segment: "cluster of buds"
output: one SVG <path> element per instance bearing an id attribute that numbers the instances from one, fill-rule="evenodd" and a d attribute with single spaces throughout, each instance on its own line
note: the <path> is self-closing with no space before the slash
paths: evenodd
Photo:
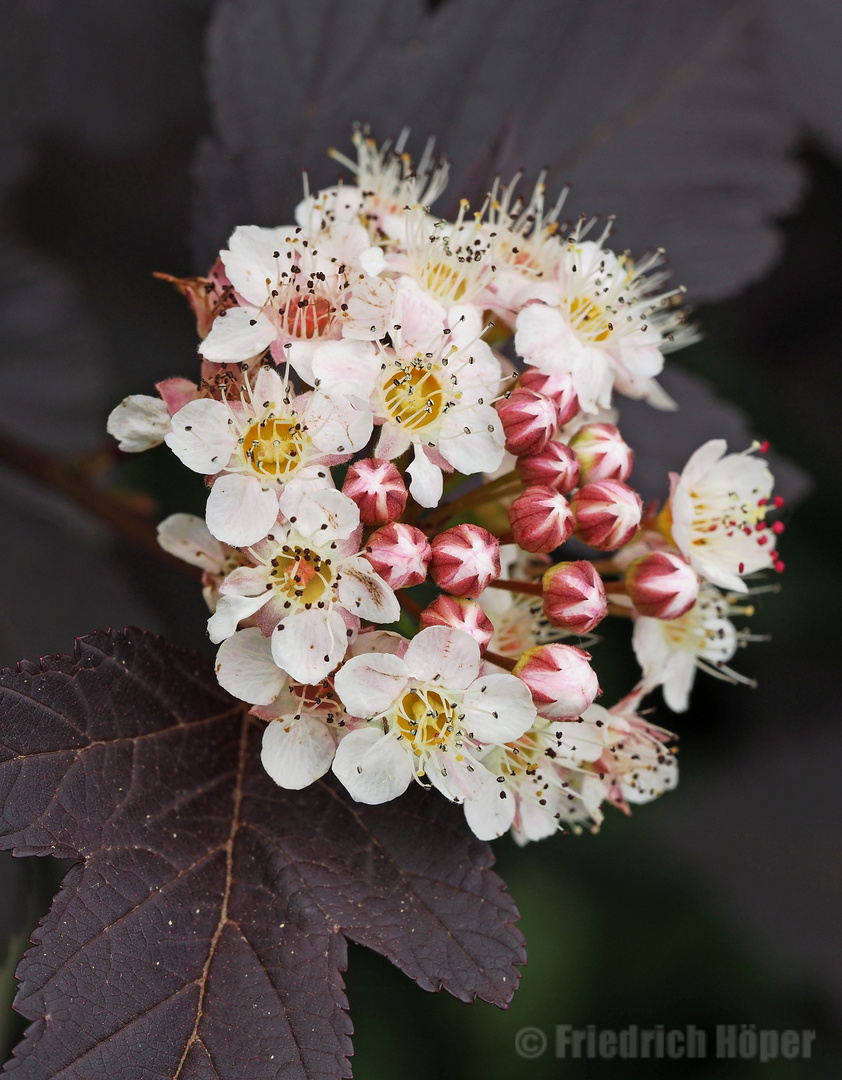
<path id="1" fill-rule="evenodd" d="M 698 667 L 741 679 L 725 665 L 747 636 L 732 624 L 751 577 L 780 564 L 773 540 L 781 525 L 765 526 L 773 482 L 762 457 L 707 442 L 673 481 L 665 508 L 646 510 L 630 482 L 634 455 L 616 425 L 616 394 L 673 407 L 656 381 L 666 353 L 694 339 L 684 320 L 679 289 L 665 290 L 662 256 L 615 255 L 584 218 L 571 228 L 559 224 L 562 201 L 546 205 L 543 176 L 527 199 L 495 180 L 485 206 L 472 215 L 464 201 L 454 222 L 437 219 L 428 209 L 447 183 L 447 164 L 428 148 L 416 171 L 399 142 L 378 148 L 363 131 L 355 131 L 356 160 L 337 155 L 356 180 L 306 195 L 288 226 L 236 228 L 207 279 L 172 279 L 191 301 L 201 341 L 198 382 L 176 377 L 158 385 L 157 396 L 133 395 L 112 412 L 108 429 L 128 452 L 163 443 L 209 486 L 205 519 L 177 513 L 159 525 L 161 546 L 202 570 L 218 681 L 264 722 L 263 765 L 280 786 L 302 789 L 331 769 L 354 799 L 370 804 L 392 800 L 417 781 L 464 805 L 470 827 L 483 839 L 511 830 L 518 843 L 601 823 L 605 803 L 627 810 L 676 785 L 673 735 L 643 719 L 640 701 L 659 686 L 669 707 L 682 710 Z M 600 622 L 611 615 L 628 620 L 642 675 L 637 686 L 613 708 L 603 708 L 594 660 Z"/>

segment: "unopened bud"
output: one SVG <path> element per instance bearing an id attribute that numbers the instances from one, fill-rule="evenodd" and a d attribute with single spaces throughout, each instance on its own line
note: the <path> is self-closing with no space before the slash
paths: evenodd
<path id="1" fill-rule="evenodd" d="M 544 374 L 532 367 L 528 367 L 520 377 L 518 385 L 549 397 L 555 402 L 558 412 L 558 425 L 562 426 L 570 422 L 581 411 L 577 395 L 574 389 L 572 375 L 566 372 L 549 375 Z"/>
<path id="2" fill-rule="evenodd" d="M 375 531 L 370 538 L 363 553 L 374 569 L 392 589 L 405 588 L 419 584 L 425 580 L 432 553 L 428 537 L 419 529 L 405 523 L 391 523 Z"/>
<path id="3" fill-rule="evenodd" d="M 515 541 L 523 550 L 534 553 L 552 552 L 569 538 L 574 528 L 574 518 L 567 499 L 561 494 L 549 487 L 528 487 L 511 505 L 508 514 Z"/>
<path id="4" fill-rule="evenodd" d="M 585 543 L 599 550 L 608 551 L 615 550 L 629 541 L 639 530 L 642 513 L 642 503 L 638 494 L 627 485 L 619 481 L 607 480 L 587 484 L 572 496 L 571 505 L 576 523 L 575 535 Z"/>
<path id="5" fill-rule="evenodd" d="M 349 467 L 341 491 L 355 502 L 360 512 L 360 519 L 363 524 L 383 524 L 394 521 L 404 512 L 408 496 L 404 481 L 395 464 L 374 457 L 356 462 Z"/>
<path id="6" fill-rule="evenodd" d="M 545 573 L 542 580 L 544 614 L 550 623 L 579 634 L 584 634 L 594 629 L 607 614 L 608 606 L 605 589 L 601 578 L 590 562 L 583 560 L 556 564 Z"/>
<path id="7" fill-rule="evenodd" d="M 571 492 L 579 483 L 580 469 L 579 459 L 569 446 L 559 441 L 551 439 L 541 450 L 535 453 L 518 457 L 515 464 L 517 474 L 524 484 L 546 486 L 565 494 Z"/>
<path id="8" fill-rule="evenodd" d="M 430 571 L 434 581 L 439 587 L 456 596 L 476 598 L 501 572 L 499 544 L 496 538 L 485 529 L 473 524 L 462 524 L 437 535 L 432 542 L 432 559 Z"/>
<path id="9" fill-rule="evenodd" d="M 592 704 L 600 691 L 596 674 L 590 664 L 590 655 L 579 648 L 556 643 L 536 647 L 523 653 L 512 672 L 529 687 L 537 712 L 545 718 L 554 719 L 578 717 Z"/>
<path id="10" fill-rule="evenodd" d="M 686 561 L 676 552 L 666 551 L 654 551 L 631 562 L 626 572 L 626 586 L 634 607 L 641 615 L 661 619 L 674 619 L 686 613 L 696 602 L 700 585 L 699 577 Z"/>
<path id="11" fill-rule="evenodd" d="M 623 481 L 630 475 L 633 462 L 633 451 L 623 439 L 617 427 L 610 424 L 595 423 L 583 425 L 570 439 L 569 445 L 575 452 L 580 462 L 582 480 L 586 483 L 609 479 Z"/>
<path id="12" fill-rule="evenodd" d="M 558 426 L 558 411 L 554 401 L 550 398 L 527 389 L 517 387 L 507 398 L 498 402 L 496 407 L 504 429 L 506 450 L 513 454 L 518 455 L 537 452 L 546 445 Z"/>
<path id="13" fill-rule="evenodd" d="M 439 625 L 461 630 L 467 633 L 477 641 L 481 652 L 485 651 L 495 633 L 494 626 L 477 600 L 440 594 L 420 615 L 420 629 Z"/>

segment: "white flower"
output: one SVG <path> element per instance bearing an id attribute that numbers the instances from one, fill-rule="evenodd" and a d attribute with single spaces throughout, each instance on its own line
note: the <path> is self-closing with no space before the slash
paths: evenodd
<path id="1" fill-rule="evenodd" d="M 676 787 L 678 780 L 678 767 L 675 753 L 666 745 L 677 738 L 674 734 L 649 722 L 637 712 L 642 696 L 642 690 L 638 689 L 609 709 L 593 703 L 582 718 L 600 727 L 606 748 L 596 767 L 608 782 L 607 799 L 628 813 L 628 803 L 637 804 L 645 803 Z"/>
<path id="2" fill-rule="evenodd" d="M 747 592 L 742 576 L 771 566 L 773 562 L 774 539 L 766 529 L 765 519 L 768 500 L 773 486 L 773 477 L 764 459 L 753 456 L 753 448 L 743 452 L 727 454 L 727 442 L 719 439 L 707 442 L 692 455 L 680 476 L 671 473 L 672 488 L 669 506 L 671 517 L 671 533 L 676 546 L 699 575 L 715 585 L 738 592 Z"/>
<path id="3" fill-rule="evenodd" d="M 171 418 L 166 402 L 159 397 L 144 395 L 131 395 L 123 400 L 109 415 L 107 423 L 107 432 L 118 440 L 119 449 L 125 452 L 140 452 L 162 443 L 171 428 Z"/>
<path id="4" fill-rule="evenodd" d="M 315 211 L 343 220 L 357 220 L 369 226 L 375 237 L 396 238 L 402 231 L 404 210 L 408 207 L 423 208 L 430 207 L 446 187 L 449 168 L 446 159 L 434 157 L 434 139 L 429 139 L 418 165 L 414 165 L 404 148 L 409 135 L 409 128 L 404 129 L 394 144 L 387 140 L 379 149 L 365 129 L 356 128 L 351 137 L 358 156 L 356 162 L 335 149 L 329 151 L 332 157 L 347 167 L 356 178 L 356 187 L 342 185 L 326 189 L 303 201 L 296 210 L 296 219 L 301 226 L 309 224 Z"/>
<path id="5" fill-rule="evenodd" d="M 240 299 L 240 305 L 220 312 L 198 350 L 205 359 L 216 362 L 245 361 L 270 348 L 277 363 L 287 360 L 306 382 L 313 383 L 309 366 L 313 351 L 322 343 L 342 336 L 343 308 L 356 285 L 367 281 L 366 264 L 371 268 L 371 245 L 367 231 L 360 225 L 339 222 L 307 236 L 300 227 L 261 228 L 256 226 L 239 226 L 229 239 L 229 247 L 220 253 L 225 270 Z"/>
<path id="6" fill-rule="evenodd" d="M 597 804 L 584 811 L 581 804 L 581 783 L 571 783 L 571 775 L 580 770 L 583 763 L 596 761 L 603 753 L 604 741 L 599 728 L 592 720 L 580 719 L 563 722 L 554 722 L 537 718 L 533 726 L 516 741 L 491 747 L 482 756 L 483 765 L 498 776 L 498 788 L 484 790 L 477 799 L 465 805 L 466 818 L 473 831 L 482 839 L 489 840 L 501 835 L 510 828 L 516 841 L 521 844 L 549 836 L 571 820 L 582 820 L 595 816 Z"/>
<path id="7" fill-rule="evenodd" d="M 442 468 L 469 474 L 496 469 L 502 459 L 504 436 L 501 422 L 492 404 L 500 381 L 500 366 L 490 348 L 480 339 L 465 339 L 466 330 L 459 320 L 452 328 L 439 325 L 435 335 L 423 346 L 406 344 L 397 333 L 396 349 L 386 348 L 348 351 L 345 341 L 321 348 L 313 358 L 313 370 L 321 385 L 343 384 L 344 391 L 369 401 L 377 423 L 383 424 L 375 456 L 391 461 L 413 446 L 415 458 L 407 469 L 411 478 L 410 493 L 422 506 L 437 506 L 442 494 Z"/>
<path id="8" fill-rule="evenodd" d="M 631 398 L 645 398 L 658 407 L 671 409 L 674 405 L 653 379 L 663 368 L 663 353 L 694 341 L 692 333 L 681 326 L 682 316 L 672 301 L 682 290 L 656 294 L 666 275 L 656 269 L 662 260 L 660 255 L 651 256 L 636 265 L 626 256 L 618 257 L 599 243 L 583 240 L 575 232 L 561 247 L 552 279 L 525 290 L 521 298 L 522 308 L 516 320 L 515 348 L 520 356 L 546 374 L 570 372 L 582 408 L 591 414 L 610 405 L 613 387 Z"/>
<path id="9" fill-rule="evenodd" d="M 207 628 L 212 641 L 221 642 L 233 635 L 242 619 L 252 618 L 267 638 L 271 637 L 271 653 L 276 665 L 300 683 L 316 684 L 339 664 L 345 655 L 349 633 L 358 627 L 360 616 L 383 624 L 397 621 L 401 612 L 393 592 L 359 553 L 359 512 L 354 502 L 336 490 L 319 490 L 298 480 L 287 484 L 279 500 L 282 517 L 269 535 L 246 553 L 254 565 L 241 567 L 230 573 L 220 586 L 221 598 Z M 263 700 L 244 698 L 258 704 L 265 703 L 265 693 L 257 690 Z M 266 672 L 266 679 L 274 685 L 274 673 Z"/>
<path id="10" fill-rule="evenodd" d="M 164 550 L 191 565 L 201 568 L 204 572 L 202 580 L 204 598 L 210 610 L 215 611 L 219 598 L 219 587 L 226 575 L 245 562 L 245 558 L 239 550 L 214 538 L 202 519 L 190 514 L 177 513 L 168 517 L 158 525 L 158 542 Z"/>
<path id="11" fill-rule="evenodd" d="M 192 401 L 177 412 L 165 441 L 181 460 L 194 471 L 216 475 L 209 497 L 206 518 L 214 537 L 237 546 L 252 544 L 265 537 L 277 517 L 279 492 L 292 478 L 313 480 L 316 486 L 331 486 L 329 467 L 348 459 L 368 441 L 371 431 L 371 415 L 365 402 L 341 397 L 341 388 L 330 392 L 314 391 L 294 398 L 288 382 L 272 366 L 261 366 L 252 385 L 245 380 L 237 398 L 229 398 L 223 389 L 222 401 L 211 398 Z"/>
<path id="12" fill-rule="evenodd" d="M 335 677 L 335 687 L 348 713 L 371 721 L 367 726 L 350 733 L 341 741 L 332 769 L 357 802 L 386 803 L 403 792 L 413 778 L 426 779 L 452 801 L 459 802 L 478 797 L 482 791 L 497 787 L 494 776 L 479 761 L 479 744 L 516 740 L 533 722 L 536 714 L 528 689 L 516 678 L 507 674 L 480 675 L 479 645 L 464 632 L 441 626 L 426 628 L 410 641 L 404 656 L 372 654 L 350 658 Z"/>
<path id="13" fill-rule="evenodd" d="M 753 614 L 753 608 L 735 606 L 736 597 L 724 595 L 714 586 L 702 584 L 696 604 L 683 616 L 670 620 L 642 617 L 636 619 L 633 634 L 633 647 L 644 676 L 644 685 L 647 691 L 660 685 L 667 705 L 675 712 L 686 711 L 697 668 L 732 682 L 753 683 L 726 666 L 742 640 L 750 640 L 749 636 L 738 631 L 728 616 L 736 614 Z"/>

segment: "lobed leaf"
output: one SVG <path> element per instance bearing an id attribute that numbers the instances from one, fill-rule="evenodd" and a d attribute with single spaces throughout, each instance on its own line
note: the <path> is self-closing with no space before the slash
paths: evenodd
<path id="1" fill-rule="evenodd" d="M 19 969 L 18 1009 L 33 1022 L 7 1070 L 34 1079 L 106 1074 L 128 1078 L 334 1078 L 348 1075 L 351 1028 L 343 986 L 347 938 L 375 948 L 425 988 L 504 1005 L 511 999 L 525 955 L 514 904 L 491 869 L 491 849 L 473 838 L 455 807 L 416 791 L 385 808 L 355 805 L 329 781 L 300 792 L 281 791 L 265 774 L 259 759 L 262 726 L 217 686 L 208 662 L 139 630 L 79 638 L 74 656 L 23 662 L 0 677 L 4 716 L 0 746 L 0 833 L 16 854 L 78 858 Z"/>

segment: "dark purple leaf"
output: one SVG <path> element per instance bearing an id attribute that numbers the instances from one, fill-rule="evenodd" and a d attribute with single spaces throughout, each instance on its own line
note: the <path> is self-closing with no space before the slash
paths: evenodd
<path id="1" fill-rule="evenodd" d="M 236 223 L 275 225 L 289 220 L 301 189 L 300 170 L 307 167 L 313 186 L 333 181 L 338 168 L 323 155 L 330 144 L 347 148 L 351 120 L 370 120 L 379 140 L 410 124 L 418 149 L 431 130 L 453 161 L 452 195 L 482 196 L 495 169 L 509 176 L 522 164 L 531 176 L 550 163 L 558 179 L 574 182 L 569 212 L 619 213 L 618 242 L 638 250 L 664 245 L 693 298 L 719 298 L 733 293 L 767 269 L 779 246 L 770 219 L 792 206 L 800 188 L 800 169 L 784 158 L 796 133 L 791 119 L 771 99 L 762 58 L 757 56 L 753 10 L 735 0 L 704 0 L 689 6 L 656 0 L 620 5 L 603 0 L 448 0 L 429 16 L 416 3 L 395 5 L 373 0 L 346 5 L 326 0 L 304 6 L 283 0 L 217 0 L 208 43 L 208 77 L 217 134 L 199 152 L 196 233 L 200 263 L 208 264 Z"/>
<path id="2" fill-rule="evenodd" d="M 8 1068 L 30 1078 L 107 1075 L 125 1078 L 331 1078 L 349 1075 L 350 1029 L 341 974 L 346 964 L 346 938 L 375 948 L 427 990 L 446 989 L 464 1001 L 479 997 L 502 1006 L 511 999 L 525 955 L 514 904 L 491 869 L 491 849 L 473 838 L 455 807 L 415 790 L 394 804 L 376 808 L 354 804 L 329 781 L 300 792 L 283 792 L 266 776 L 259 759 L 261 727 L 217 686 L 208 662 L 138 630 L 79 638 L 75 655 L 22 664 L 2 675 L 3 723 L 0 750 L 0 798 L 4 843 L 20 854 L 79 858 L 21 966 L 17 1008 L 34 1022 Z"/>

